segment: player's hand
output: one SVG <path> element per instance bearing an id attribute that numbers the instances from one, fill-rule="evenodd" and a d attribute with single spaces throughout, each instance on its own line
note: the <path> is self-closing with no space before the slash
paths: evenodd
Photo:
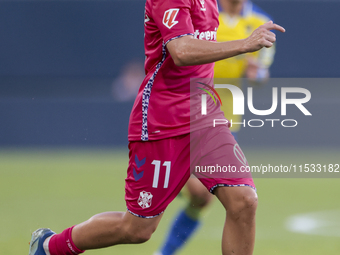
<path id="1" fill-rule="evenodd" d="M 260 26 L 255 30 L 253 32 L 249 37 L 244 40 L 245 53 L 246 52 L 253 52 L 259 50 L 264 47 L 268 47 L 267 48 L 271 47 L 276 40 L 276 35 L 272 32 L 269 30 L 276 30 L 281 32 L 285 32 L 284 28 L 276 24 L 271 21 L 268 22 Z"/>

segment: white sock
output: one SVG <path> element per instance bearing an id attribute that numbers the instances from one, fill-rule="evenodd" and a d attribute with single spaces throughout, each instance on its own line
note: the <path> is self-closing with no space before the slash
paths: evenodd
<path id="1" fill-rule="evenodd" d="M 50 239 L 53 235 L 52 235 L 47 238 L 45 240 L 43 244 L 44 252 L 45 250 L 46 255 L 50 255 L 49 248 L 48 247 Z"/>

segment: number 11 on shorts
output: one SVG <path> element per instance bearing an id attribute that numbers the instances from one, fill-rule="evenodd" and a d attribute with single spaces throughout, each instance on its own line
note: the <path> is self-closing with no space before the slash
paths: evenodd
<path id="1" fill-rule="evenodd" d="M 154 174 L 153 183 L 152 187 L 154 188 L 158 188 L 159 177 L 161 162 L 160 160 L 153 160 L 151 164 L 155 165 Z M 164 184 L 164 188 L 168 188 L 169 181 L 170 175 L 171 165 L 171 161 L 165 161 L 163 165 L 164 166 L 166 167 L 166 172 Z"/>

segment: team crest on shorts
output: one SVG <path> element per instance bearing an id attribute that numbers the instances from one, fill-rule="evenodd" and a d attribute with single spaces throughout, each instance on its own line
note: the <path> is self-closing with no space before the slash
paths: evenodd
<path id="1" fill-rule="evenodd" d="M 139 198 L 137 202 L 143 209 L 148 208 L 151 206 L 152 202 L 152 198 L 154 196 L 149 192 L 144 191 L 140 192 L 140 194 Z"/>

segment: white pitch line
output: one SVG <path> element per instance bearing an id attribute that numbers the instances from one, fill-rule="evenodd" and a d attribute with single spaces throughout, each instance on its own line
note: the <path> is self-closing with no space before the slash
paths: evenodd
<path id="1" fill-rule="evenodd" d="M 288 218 L 286 222 L 286 227 L 289 231 L 299 233 L 311 235 L 330 236 L 336 237 L 340 237 L 340 210 L 333 210 L 329 211 L 325 211 L 313 212 L 304 214 L 300 214 L 294 215 Z"/>

